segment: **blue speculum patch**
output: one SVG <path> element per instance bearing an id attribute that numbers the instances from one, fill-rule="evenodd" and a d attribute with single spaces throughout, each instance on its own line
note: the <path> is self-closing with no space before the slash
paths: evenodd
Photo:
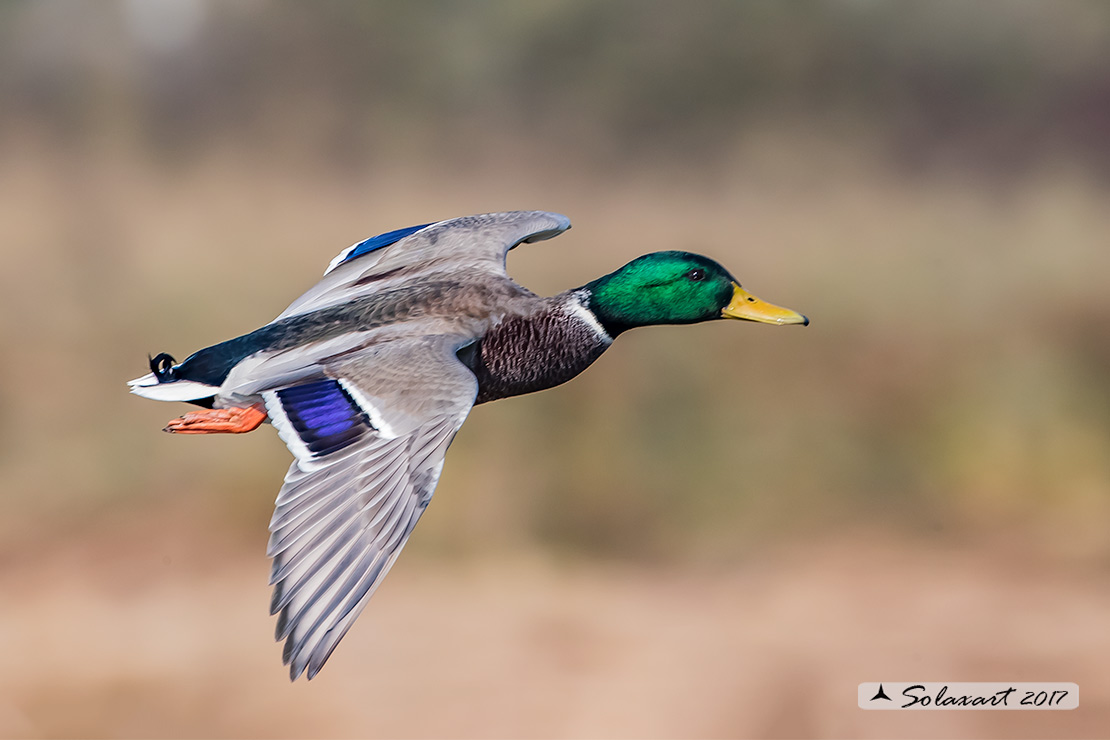
<path id="1" fill-rule="evenodd" d="M 362 255 L 380 248 L 388 246 L 430 225 L 432 225 L 429 223 L 395 230 L 375 236 L 358 243 L 342 261 L 340 265 Z"/>
<path id="2" fill-rule="evenodd" d="M 277 394 L 288 418 L 294 429 L 311 452 L 317 455 L 326 455 L 339 450 L 351 444 L 365 432 L 373 428 L 366 414 L 337 381 L 331 379 L 278 390 Z"/>

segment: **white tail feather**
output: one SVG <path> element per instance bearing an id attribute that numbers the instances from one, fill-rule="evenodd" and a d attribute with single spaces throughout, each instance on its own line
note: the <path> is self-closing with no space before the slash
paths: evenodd
<path id="1" fill-rule="evenodd" d="M 161 401 L 187 401 L 196 400 L 213 396 L 219 391 L 218 387 L 190 380 L 174 380 L 166 382 L 159 382 L 156 376 L 151 372 L 144 376 L 127 382 L 131 392 L 145 398 Z"/>

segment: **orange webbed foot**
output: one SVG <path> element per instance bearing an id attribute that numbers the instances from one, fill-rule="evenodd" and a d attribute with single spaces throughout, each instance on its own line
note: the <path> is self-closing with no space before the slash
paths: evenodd
<path id="1" fill-rule="evenodd" d="M 191 412 L 169 422 L 163 431 L 170 433 L 185 434 L 229 433 L 246 433 L 258 428 L 267 417 L 267 413 L 261 403 L 245 408 L 234 407 L 215 409 L 208 409 Z"/>

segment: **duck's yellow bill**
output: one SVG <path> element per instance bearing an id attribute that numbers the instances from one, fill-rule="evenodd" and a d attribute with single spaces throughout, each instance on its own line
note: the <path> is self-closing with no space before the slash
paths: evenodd
<path id="1" fill-rule="evenodd" d="M 797 324 L 808 325 L 809 321 L 807 317 L 792 310 L 767 303 L 745 291 L 739 284 L 733 283 L 734 292 L 731 301 L 722 311 L 722 317 L 727 318 L 752 321 L 778 325 Z"/>

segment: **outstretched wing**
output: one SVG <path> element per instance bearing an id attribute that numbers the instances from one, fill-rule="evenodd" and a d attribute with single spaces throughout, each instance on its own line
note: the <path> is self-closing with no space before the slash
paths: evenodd
<path id="1" fill-rule="evenodd" d="M 457 358 L 456 352 L 473 339 L 454 335 L 385 342 L 370 347 L 342 363 L 325 367 L 326 379 L 263 393 L 271 421 L 296 457 L 280 491 L 270 527 L 269 555 L 273 558 L 271 582 L 274 586 L 272 612 L 279 615 L 275 639 L 285 640 L 283 658 L 294 681 L 306 668 L 309 680 L 314 677 L 354 621 L 392 565 L 431 498 L 442 467 L 445 451 L 470 410 L 477 392 L 476 378 Z"/>
<path id="2" fill-rule="evenodd" d="M 364 295 L 387 290 L 401 282 L 438 275 L 452 275 L 461 270 L 478 270 L 504 276 L 506 253 L 519 244 L 551 238 L 570 228 L 570 220 L 563 215 L 540 211 L 517 211 L 462 217 L 382 234 L 349 247 L 332 261 L 323 279 L 290 305 L 276 320 L 353 300 Z"/>

